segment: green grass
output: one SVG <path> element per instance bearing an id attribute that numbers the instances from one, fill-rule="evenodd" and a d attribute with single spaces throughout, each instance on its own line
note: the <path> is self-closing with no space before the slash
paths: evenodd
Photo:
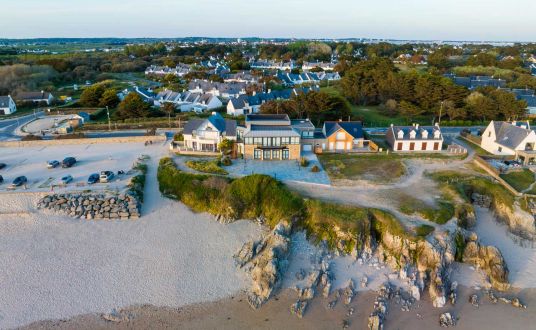
<path id="1" fill-rule="evenodd" d="M 500 177 L 503 179 L 515 189 L 519 192 L 521 192 L 529 188 L 531 184 L 535 182 L 535 177 L 533 172 L 528 169 L 524 169 L 520 171 L 513 171 L 509 173 L 505 174 L 500 174 Z"/>
<path id="2" fill-rule="evenodd" d="M 178 170 L 170 158 L 163 158 L 160 162 L 157 176 L 161 193 L 182 202 L 196 212 L 206 212 L 216 215 L 220 215 L 230 220 L 263 218 L 269 227 L 273 228 L 281 221 L 293 222 L 296 227 L 306 230 L 309 236 L 319 241 L 326 241 L 331 248 L 340 248 L 347 252 L 362 246 L 372 236 L 379 240 L 386 231 L 392 234 L 413 240 L 416 239 L 393 215 L 382 210 L 349 206 L 315 200 L 305 199 L 296 193 L 290 191 L 285 185 L 269 176 L 263 175 L 252 175 L 236 179 L 200 174 L 187 173 Z"/>
<path id="3" fill-rule="evenodd" d="M 434 227 L 429 225 L 424 224 L 415 228 L 416 235 L 423 238 L 427 236 L 435 230 L 435 228 Z"/>
<path id="4" fill-rule="evenodd" d="M 512 209 L 515 201 L 515 196 L 507 189 L 498 183 L 495 183 L 490 177 L 477 175 L 465 174 L 453 171 L 442 171 L 429 174 L 430 177 L 439 183 L 440 187 L 443 191 L 448 190 L 452 191 L 458 194 L 459 197 L 468 203 L 472 203 L 471 197 L 472 193 L 476 193 L 492 197 L 492 207 L 499 205 L 504 205 L 510 209 Z"/>
<path id="5" fill-rule="evenodd" d="M 220 161 L 218 160 L 189 160 L 184 163 L 189 167 L 200 172 L 207 173 L 223 175 L 227 175 L 229 173 L 228 172 L 221 168 L 220 165 Z"/>
<path id="6" fill-rule="evenodd" d="M 429 205 L 423 201 L 409 195 L 403 195 L 399 203 L 400 207 L 399 208 L 402 213 L 409 215 L 419 215 L 425 219 L 435 223 L 441 224 L 445 223 L 454 217 L 455 213 L 454 205 L 450 202 L 443 200 L 437 200 L 435 205 Z"/>
<path id="7" fill-rule="evenodd" d="M 361 180 L 367 180 L 380 183 L 386 183 L 391 182 L 399 178 L 405 174 L 406 170 L 399 157 L 382 154 L 372 155 L 325 154 L 318 155 L 319 160 L 332 179 Z"/>

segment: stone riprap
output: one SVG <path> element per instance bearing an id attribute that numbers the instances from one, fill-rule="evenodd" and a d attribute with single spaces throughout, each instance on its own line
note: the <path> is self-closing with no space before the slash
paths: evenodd
<path id="1" fill-rule="evenodd" d="M 47 209 L 75 218 L 91 220 L 106 219 L 119 219 L 123 220 L 132 219 L 138 219 L 141 215 L 141 204 L 135 196 L 128 194 L 109 195 L 101 194 L 76 194 L 58 194 L 48 195 L 40 199 L 37 205 L 38 209 Z"/>

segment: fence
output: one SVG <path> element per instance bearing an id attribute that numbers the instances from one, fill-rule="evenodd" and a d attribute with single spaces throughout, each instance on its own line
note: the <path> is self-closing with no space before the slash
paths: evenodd
<path id="1" fill-rule="evenodd" d="M 500 171 L 496 168 L 491 165 L 487 160 L 480 156 L 476 155 L 475 154 L 474 160 L 477 165 L 478 165 L 494 178 L 507 189 L 515 196 L 520 197 L 524 194 L 520 192 L 519 192 L 510 185 L 510 184 L 500 177 Z"/>

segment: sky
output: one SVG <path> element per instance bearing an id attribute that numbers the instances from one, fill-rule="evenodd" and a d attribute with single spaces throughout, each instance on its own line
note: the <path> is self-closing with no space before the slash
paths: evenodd
<path id="1" fill-rule="evenodd" d="M 0 0 L 1 15 L 0 26 L 0 38 L 90 37 L 244 37 L 347 38 L 368 38 L 436 40 L 536 41 L 536 0 L 361 0 L 46 0 Z"/>

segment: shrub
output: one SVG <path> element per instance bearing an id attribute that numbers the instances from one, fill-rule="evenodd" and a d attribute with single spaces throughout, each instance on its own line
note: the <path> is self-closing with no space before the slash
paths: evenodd
<path id="1" fill-rule="evenodd" d="M 301 157 L 300 160 L 300 166 L 305 167 L 307 167 L 309 165 L 309 161 L 304 157 Z"/>
<path id="2" fill-rule="evenodd" d="M 223 159 L 222 157 L 221 164 L 224 166 L 228 166 L 232 165 L 232 161 L 231 161 L 230 157 L 224 157 Z"/>
<path id="3" fill-rule="evenodd" d="M 218 160 L 206 161 L 208 160 L 201 160 L 197 161 L 191 160 L 185 163 L 188 167 L 198 171 L 200 172 L 207 173 L 225 175 L 229 174 L 228 173 L 228 172 L 221 168 L 220 165 L 220 161 Z"/>
<path id="4" fill-rule="evenodd" d="M 317 165 L 313 165 L 315 166 L 312 166 L 311 171 L 312 172 L 316 173 L 321 171 L 320 170 L 320 169 Z"/>
<path id="5" fill-rule="evenodd" d="M 42 140 L 44 139 L 40 136 L 38 136 L 30 134 L 29 135 L 23 136 L 21 139 L 21 141 L 31 141 Z"/>
<path id="6" fill-rule="evenodd" d="M 174 135 L 173 140 L 176 141 L 182 141 L 180 142 L 184 141 L 184 137 L 182 133 L 178 133 Z"/>
<path id="7" fill-rule="evenodd" d="M 436 229 L 432 226 L 424 224 L 423 224 L 415 228 L 416 235 L 423 238 L 427 236 L 435 230 Z"/>

